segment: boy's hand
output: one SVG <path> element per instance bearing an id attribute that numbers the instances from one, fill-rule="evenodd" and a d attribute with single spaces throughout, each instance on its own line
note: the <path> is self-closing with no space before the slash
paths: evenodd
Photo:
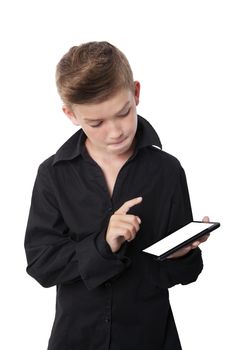
<path id="1" fill-rule="evenodd" d="M 139 217 L 131 214 L 127 214 L 128 210 L 135 205 L 139 204 L 142 200 L 142 197 L 138 197 L 125 202 L 112 216 L 111 216 L 108 227 L 106 235 L 106 240 L 110 247 L 113 253 L 117 252 L 121 246 L 124 241 L 130 241 L 134 239 L 136 235 L 140 228 L 141 221 Z"/>
<path id="2" fill-rule="evenodd" d="M 168 256 L 168 259 L 173 258 L 177 258 L 182 257 L 187 254 L 190 250 L 197 248 L 199 245 L 207 240 L 209 236 L 209 234 L 202 236 L 198 241 L 195 241 L 191 244 L 182 248 L 176 252 Z M 206 216 L 201 220 L 204 222 L 209 222 L 209 218 L 210 217 Z"/>

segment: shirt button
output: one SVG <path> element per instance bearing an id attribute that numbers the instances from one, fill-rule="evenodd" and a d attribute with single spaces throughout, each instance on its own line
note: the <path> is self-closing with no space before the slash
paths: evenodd
<path id="1" fill-rule="evenodd" d="M 112 212 L 113 208 L 111 207 L 110 206 L 107 210 L 109 211 L 107 212 Z"/>
<path id="2" fill-rule="evenodd" d="M 105 285 L 106 288 L 110 288 L 111 287 L 111 283 L 110 282 L 106 282 Z"/>
<path id="3" fill-rule="evenodd" d="M 105 318 L 105 323 L 109 323 L 110 321 L 110 319 L 109 318 Z"/>

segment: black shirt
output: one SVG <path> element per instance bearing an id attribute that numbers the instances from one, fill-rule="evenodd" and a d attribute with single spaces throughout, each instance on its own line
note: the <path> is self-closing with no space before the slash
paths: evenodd
<path id="1" fill-rule="evenodd" d="M 50 350 L 177 350 L 181 348 L 169 301 L 168 288 L 178 284 L 187 284 L 196 280 L 203 267 L 200 248 L 196 248 L 184 257 L 158 262 L 152 255 L 141 252 L 142 250 L 192 220 L 192 214 L 184 170 L 176 158 L 161 150 L 161 143 L 153 127 L 143 118 L 138 115 L 138 125 L 136 135 L 136 145 L 134 153 L 123 166 L 118 174 L 112 196 L 110 196 L 102 170 L 89 155 L 85 146 L 86 136 L 82 129 L 76 132 L 57 152 L 42 163 L 39 167 L 33 190 L 25 240 L 25 246 L 28 265 L 26 271 L 44 287 L 57 286 L 56 313 L 48 348 Z M 133 241 L 124 243 L 118 252 L 113 253 L 105 239 L 105 235 L 111 215 L 126 201 L 142 195 L 143 201 L 130 209 L 128 213 L 138 215 L 141 219 L 140 229 Z"/>

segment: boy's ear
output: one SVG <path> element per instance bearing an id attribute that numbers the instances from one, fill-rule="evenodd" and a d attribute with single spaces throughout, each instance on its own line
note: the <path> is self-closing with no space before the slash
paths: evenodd
<path id="1" fill-rule="evenodd" d="M 134 83 L 135 87 L 135 100 L 137 106 L 139 103 L 140 89 L 140 83 L 139 81 L 135 81 Z"/>
<path id="2" fill-rule="evenodd" d="M 65 105 L 63 105 L 62 109 L 66 116 L 71 120 L 74 125 L 79 125 L 78 121 L 72 110 L 72 109 Z"/>

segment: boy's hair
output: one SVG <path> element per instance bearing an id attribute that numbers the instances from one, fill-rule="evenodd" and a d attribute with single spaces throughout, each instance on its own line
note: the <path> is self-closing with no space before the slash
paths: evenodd
<path id="1" fill-rule="evenodd" d="M 107 98 L 113 95 L 122 88 L 129 88 L 134 93 L 134 85 L 133 74 L 129 63 L 125 55 L 117 48 L 111 44 L 105 41 L 94 41 L 81 44 L 81 45 L 71 47 L 69 51 L 65 54 L 57 65 L 56 74 L 56 81 L 58 92 L 62 100 L 66 105 L 103 102 Z"/>

